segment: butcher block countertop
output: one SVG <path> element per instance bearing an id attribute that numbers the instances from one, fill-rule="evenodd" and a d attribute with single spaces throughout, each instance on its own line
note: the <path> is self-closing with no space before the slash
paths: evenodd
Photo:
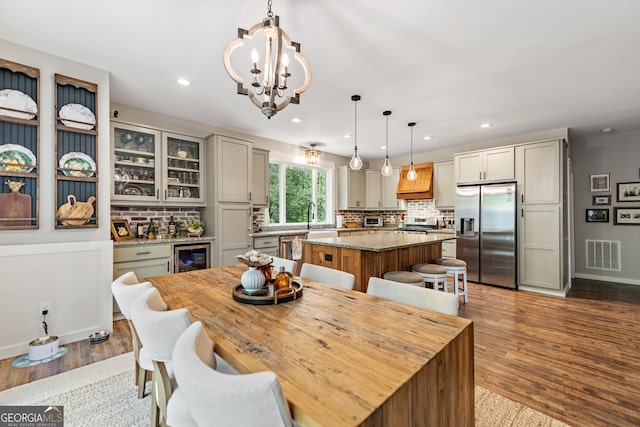
<path id="1" fill-rule="evenodd" d="M 388 233 L 384 234 L 375 234 L 360 236 L 352 236 L 312 239 L 304 240 L 302 244 L 312 244 L 367 251 L 379 252 L 396 249 L 406 248 L 414 246 L 420 246 L 433 243 L 439 243 L 445 240 L 457 239 L 454 235 L 424 234 Z"/>

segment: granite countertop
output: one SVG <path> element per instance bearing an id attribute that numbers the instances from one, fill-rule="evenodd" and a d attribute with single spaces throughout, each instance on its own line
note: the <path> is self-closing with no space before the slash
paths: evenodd
<path id="1" fill-rule="evenodd" d="M 457 239 L 454 235 L 438 234 L 420 234 L 393 233 L 389 234 L 377 234 L 362 236 L 351 236 L 328 238 L 309 239 L 303 240 L 303 244 L 310 243 L 320 245 L 362 250 L 362 251 L 381 252 L 389 250 L 440 242 L 447 240 Z"/>
<path id="2" fill-rule="evenodd" d="M 166 238 L 158 239 L 154 240 L 142 239 L 134 239 L 114 242 L 114 246 L 146 245 L 149 244 L 172 244 L 193 243 L 203 241 L 208 241 L 215 240 L 215 236 L 201 236 L 199 237 L 188 237 Z"/>
<path id="3" fill-rule="evenodd" d="M 348 232 L 352 231 L 373 230 L 385 230 L 392 231 L 397 227 L 393 226 L 394 227 L 370 227 L 342 228 L 332 228 L 292 229 L 272 230 L 250 233 L 248 237 L 259 237 L 282 236 L 287 236 L 305 234 L 311 231 L 329 231 Z"/>

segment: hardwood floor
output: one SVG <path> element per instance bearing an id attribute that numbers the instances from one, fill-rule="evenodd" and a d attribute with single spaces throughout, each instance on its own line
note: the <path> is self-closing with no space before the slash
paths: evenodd
<path id="1" fill-rule="evenodd" d="M 640 286 L 615 284 L 577 279 L 567 298 L 558 298 L 529 292 L 515 291 L 469 283 L 470 304 L 460 306 L 460 315 L 474 321 L 475 343 L 475 379 L 477 384 L 574 426 L 640 426 Z M 13 358 L 0 360 L 0 391 L 9 388 L 131 351 L 129 330 L 125 321 L 117 321 L 108 342 L 92 346 L 86 340 L 66 345 L 69 353 L 56 361 L 30 368 L 15 369 L 11 365 Z"/>

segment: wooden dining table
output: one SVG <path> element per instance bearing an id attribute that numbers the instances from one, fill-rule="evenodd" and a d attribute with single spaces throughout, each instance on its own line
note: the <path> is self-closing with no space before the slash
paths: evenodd
<path id="1" fill-rule="evenodd" d="M 295 420 L 302 426 L 474 426 L 474 383 L 473 324 L 469 320 L 407 305 L 331 285 L 300 278 L 294 279 L 303 284 L 303 295 L 295 300 L 275 305 L 255 305 L 238 302 L 232 298 L 232 292 L 240 283 L 240 277 L 247 267 L 237 265 L 148 278 L 160 292 L 170 309 L 187 308 L 193 319 L 201 321 L 215 344 L 215 351 L 241 373 L 272 371 L 276 373 Z"/>

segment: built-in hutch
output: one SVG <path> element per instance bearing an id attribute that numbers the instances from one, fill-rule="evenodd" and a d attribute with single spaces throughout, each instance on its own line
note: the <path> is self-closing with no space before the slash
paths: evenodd
<path id="1" fill-rule="evenodd" d="M 0 59 L 0 226 L 0 230 L 14 230 L 37 229 L 39 225 L 39 168 L 41 161 L 39 143 L 40 103 L 40 74 L 39 69 Z"/>

